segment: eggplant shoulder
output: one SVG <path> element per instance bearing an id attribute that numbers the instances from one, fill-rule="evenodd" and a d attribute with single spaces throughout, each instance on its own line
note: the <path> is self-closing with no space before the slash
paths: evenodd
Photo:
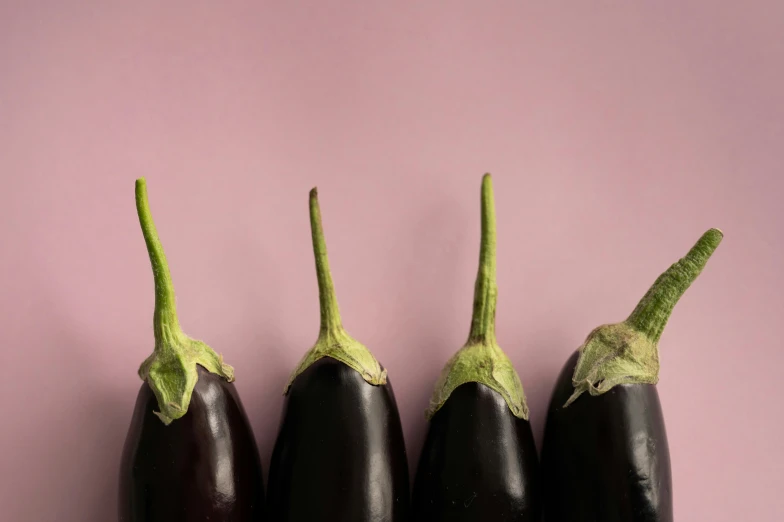
<path id="1" fill-rule="evenodd" d="M 198 379 L 186 414 L 166 426 L 154 412 L 158 406 L 157 399 L 147 383 L 141 385 L 125 446 L 122 460 L 119 521 L 124 522 L 149 522 L 230 521 L 255 522 L 263 520 L 263 488 L 261 466 L 256 443 L 235 386 L 220 376 L 198 367 Z"/>
<path id="2" fill-rule="evenodd" d="M 293 381 L 285 400 L 281 425 L 270 466 L 269 511 L 273 521 L 406 521 L 409 515 L 409 479 L 402 428 L 391 384 L 371 385 L 357 371 L 332 358 L 322 358 L 313 363 Z"/>
<path id="3" fill-rule="evenodd" d="M 460 385 L 432 418 L 417 470 L 413 499 L 416 522 L 455 521 L 475 521 L 490 518 L 496 521 L 522 521 L 538 522 L 540 500 L 538 459 L 530 423 L 514 415 L 503 397 L 494 390 L 480 383 L 473 382 Z"/>
<path id="4" fill-rule="evenodd" d="M 547 522 L 587 522 L 597 520 L 608 522 L 672 522 L 672 491 L 669 449 L 662 410 L 656 386 L 648 384 L 619 384 L 598 397 L 584 394 L 568 406 L 563 406 L 574 391 L 572 377 L 578 356 L 576 352 L 567 362 L 560 375 L 551 400 L 546 424 L 542 460 L 545 494 L 545 513 Z"/>

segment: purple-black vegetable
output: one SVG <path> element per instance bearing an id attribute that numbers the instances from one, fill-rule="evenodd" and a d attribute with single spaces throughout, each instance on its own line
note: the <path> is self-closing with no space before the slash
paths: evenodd
<path id="1" fill-rule="evenodd" d="M 659 367 L 658 341 L 675 304 L 700 273 L 723 237 L 721 231 L 712 228 L 704 234 L 686 256 L 674 264 L 658 278 L 628 318 L 620 323 L 600 326 L 591 332 L 582 346 L 567 361 L 555 386 L 547 417 L 542 459 L 544 482 L 545 518 L 547 522 L 673 522 L 672 485 L 669 450 L 661 404 L 655 385 L 658 381 Z"/>
<path id="2" fill-rule="evenodd" d="M 498 345 L 495 334 L 495 316 L 497 297 L 496 272 L 496 231 L 492 183 L 489 174 L 483 177 L 481 202 L 482 226 L 479 270 L 475 287 L 472 323 L 467 343 L 446 365 L 436 385 L 427 416 L 431 420 L 417 470 L 413 490 L 413 521 L 420 522 L 539 522 L 541 511 L 538 457 L 528 416 L 528 410 L 521 382 L 511 362 Z"/>
<path id="3" fill-rule="evenodd" d="M 190 338 L 181 331 L 175 308 L 175 296 L 167 262 L 150 214 L 144 178 L 136 181 L 136 201 L 139 218 L 152 265 L 155 284 L 155 307 L 153 323 L 155 346 L 152 355 L 146 359 L 138 371 L 143 383 L 138 395 L 121 462 L 118 515 L 121 522 L 260 522 L 264 520 L 262 470 L 255 440 L 235 386 L 233 369 L 205 343 Z"/>
<path id="4" fill-rule="evenodd" d="M 271 521 L 280 522 L 409 522 L 409 480 L 404 439 L 394 394 L 385 370 L 366 347 L 351 337 L 342 325 L 328 262 L 316 189 L 310 192 L 310 215 L 321 311 L 320 332 L 315 346 L 305 355 L 286 387 L 281 424 L 271 460 L 268 493 L 268 509 Z"/>

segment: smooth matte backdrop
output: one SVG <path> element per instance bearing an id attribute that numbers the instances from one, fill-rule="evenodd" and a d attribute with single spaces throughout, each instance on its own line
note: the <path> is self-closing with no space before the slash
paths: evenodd
<path id="1" fill-rule="evenodd" d="M 153 282 L 134 206 L 134 178 L 147 177 L 152 210 L 170 263 L 184 331 L 209 343 L 236 367 L 237 381 L 266 466 L 275 438 L 286 377 L 316 338 L 319 314 L 308 219 L 307 191 L 318 185 L 333 273 L 346 328 L 382 360 L 396 389 L 413 469 L 427 428 L 422 414 L 441 367 L 467 336 L 479 242 L 479 187 L 482 173 L 494 173 L 498 224 L 498 338 L 518 369 L 528 396 L 538 443 L 556 372 L 595 325 L 623 320 L 656 277 L 713 225 L 727 233 L 722 246 L 676 309 L 661 342 L 662 371 L 659 385 L 671 444 L 677 520 L 778 522 L 784 515 L 782 429 L 784 194 L 784 3 L 778 1 L 550 2 L 528 1 L 288 1 L 284 2 L 152 1 L 0 1 L 0 254 L 0 518 L 9 522 L 103 522 L 115 520 L 118 463 L 138 387 L 137 367 L 152 349 Z"/>

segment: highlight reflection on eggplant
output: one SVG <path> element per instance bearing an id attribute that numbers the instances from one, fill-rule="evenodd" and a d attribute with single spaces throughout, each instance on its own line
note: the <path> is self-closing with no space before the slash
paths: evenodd
<path id="1" fill-rule="evenodd" d="M 126 440 L 121 464 L 118 514 L 120 522 L 192 522 L 208 520 L 215 522 L 258 522 L 263 520 L 263 490 L 261 465 L 254 437 L 235 387 L 233 369 L 205 343 L 190 338 L 181 330 L 176 312 L 174 291 L 167 262 L 151 217 L 144 178 L 136 181 L 136 201 L 139 218 L 152 265 L 155 284 L 154 351 L 141 365 L 138 376 L 143 380 Z"/>
<path id="2" fill-rule="evenodd" d="M 343 327 L 329 267 L 316 189 L 310 192 L 310 215 L 321 312 L 320 332 L 316 344 L 304 357 L 287 384 L 280 428 L 271 460 L 268 493 L 268 508 L 270 519 L 276 522 L 407 522 L 409 515 L 409 479 L 402 429 L 393 391 L 386 372 L 368 349 L 349 335 Z"/>
<path id="3" fill-rule="evenodd" d="M 495 334 L 495 317 L 497 297 L 496 272 L 496 233 L 492 183 L 489 175 L 485 175 L 482 184 L 482 232 L 479 269 L 475 287 L 472 323 L 467 343 L 446 365 L 436 386 L 427 416 L 431 420 L 417 470 L 413 492 L 413 519 L 417 522 L 507 522 L 539 522 L 541 512 L 538 458 L 528 417 L 528 410 L 520 379 L 511 362 L 498 345 Z"/>
<path id="4" fill-rule="evenodd" d="M 656 387 L 659 371 L 658 342 L 675 304 L 700 273 L 724 235 L 719 230 L 711 229 L 705 233 L 685 257 L 674 264 L 658 278 L 628 318 L 620 323 L 600 326 L 592 331 L 578 351 L 567 361 L 555 386 L 547 417 L 542 459 L 545 493 L 545 519 L 549 522 L 669 522 L 673 521 L 670 457 L 663 415 Z"/>

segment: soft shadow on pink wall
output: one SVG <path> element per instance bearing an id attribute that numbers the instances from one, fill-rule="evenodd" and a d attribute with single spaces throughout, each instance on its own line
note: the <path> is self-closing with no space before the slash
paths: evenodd
<path id="1" fill-rule="evenodd" d="M 318 184 L 338 297 L 348 330 L 370 347 L 389 370 L 398 399 L 413 467 L 426 429 L 422 413 L 440 368 L 467 335 L 478 250 L 480 176 L 494 172 L 498 215 L 499 339 L 522 375 L 539 441 L 551 386 L 568 354 L 600 323 L 622 320 L 656 276 L 687 250 L 703 230 L 718 225 L 727 237 L 704 273 L 679 304 L 661 341 L 662 377 L 659 387 L 669 428 L 678 520 L 778 521 L 783 508 L 777 396 L 784 357 L 778 328 L 783 306 L 781 176 L 784 123 L 784 8 L 780 2 L 571 3 L 560 7 L 532 2 L 292 2 L 282 3 L 134 2 L 36 2 L 0 3 L 0 227 L 5 246 L 0 252 L 3 428 L 0 432 L 0 502 L 6 520 L 113 521 L 119 456 L 138 387 L 136 368 L 152 348 L 152 278 L 134 210 L 133 179 L 147 177 L 152 208 L 171 265 L 183 328 L 218 349 L 237 370 L 237 382 L 267 464 L 279 419 L 282 385 L 318 332 L 317 292 L 308 230 L 307 191 Z"/>

